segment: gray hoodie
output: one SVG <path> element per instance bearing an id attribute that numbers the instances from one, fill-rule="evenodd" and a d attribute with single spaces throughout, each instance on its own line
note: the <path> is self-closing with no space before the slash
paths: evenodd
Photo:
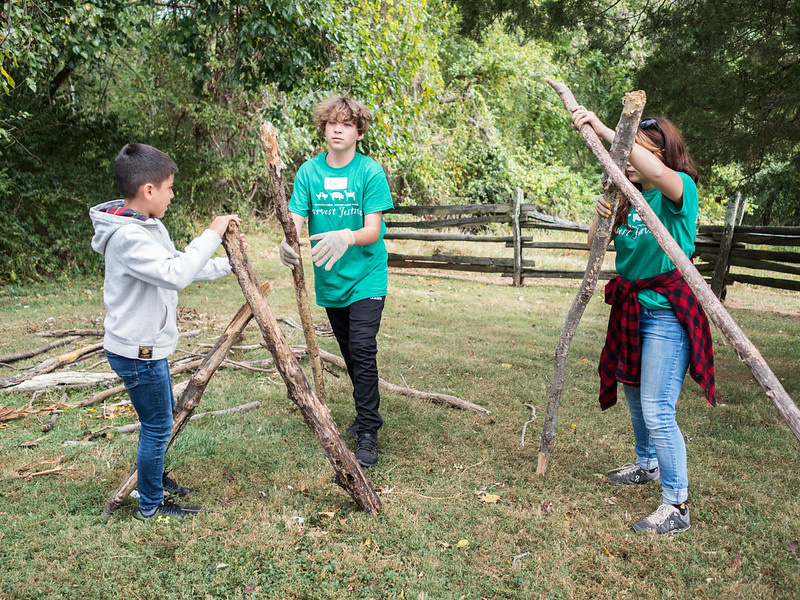
<path id="1" fill-rule="evenodd" d="M 222 241 L 214 231 L 207 229 L 181 252 L 176 249 L 160 219 L 152 218 L 142 221 L 134 218 L 106 213 L 100 209 L 122 205 L 122 199 L 101 204 L 89 209 L 95 232 L 91 244 L 93 249 L 105 257 L 104 300 L 106 309 L 104 345 L 106 350 L 127 358 L 138 359 L 162 359 L 173 353 L 177 345 L 178 335 L 176 311 L 178 299 L 177 290 L 181 290 L 194 281 L 206 281 L 216 279 L 232 272 L 227 258 L 211 258 Z"/>

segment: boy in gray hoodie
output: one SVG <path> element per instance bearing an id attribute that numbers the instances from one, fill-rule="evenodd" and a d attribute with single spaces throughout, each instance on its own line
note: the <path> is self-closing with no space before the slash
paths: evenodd
<path id="1" fill-rule="evenodd" d="M 117 155 L 114 166 L 115 178 L 123 199 L 104 203 L 89 209 L 95 232 L 91 243 L 94 250 L 103 255 L 105 264 L 104 301 L 106 308 L 104 346 L 109 365 L 122 379 L 141 423 L 137 457 L 139 505 L 133 516 L 144 521 L 156 515 L 159 521 L 196 514 L 202 509 L 198 506 L 184 507 L 164 499 L 164 489 L 181 496 L 194 491 L 177 484 L 163 473 L 166 446 L 172 431 L 174 402 L 167 358 L 177 347 L 178 335 L 176 312 L 179 291 L 193 282 L 217 279 L 232 272 L 227 258 L 212 258 L 230 222 L 241 223 L 237 215 L 217 216 L 207 229 L 181 252 L 176 249 L 161 221 L 174 195 L 172 188 L 177 166 L 168 155 L 146 144 L 127 144 Z"/>

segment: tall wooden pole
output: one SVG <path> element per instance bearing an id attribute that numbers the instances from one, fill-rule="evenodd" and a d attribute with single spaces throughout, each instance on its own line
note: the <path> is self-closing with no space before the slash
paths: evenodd
<path id="1" fill-rule="evenodd" d="M 381 502 L 354 456 L 347 447 L 337 429 L 326 404 L 318 399 L 305 376 L 265 298 L 259 294 L 257 280 L 239 241 L 238 227 L 232 222 L 223 239 L 223 245 L 227 253 L 233 270 L 258 324 L 267 347 L 275 360 L 275 364 L 287 387 L 288 397 L 299 407 L 305 421 L 314 434 L 335 471 L 334 481 L 347 491 L 361 509 L 372 514 L 377 514 L 381 508 Z"/>
<path id="2" fill-rule="evenodd" d="M 548 400 L 538 458 L 537 474 L 545 475 L 554 443 L 557 414 L 565 380 L 568 352 L 581 318 L 595 290 L 611 235 L 611 231 L 621 192 L 617 186 L 609 183 L 607 177 L 603 178 L 604 195 L 611 208 L 610 217 L 599 217 L 586 270 L 577 295 L 569 311 L 557 344 L 554 361 L 554 371 L 548 394 Z M 611 155 L 615 164 L 624 168 L 631 150 L 646 100 L 644 91 L 627 93 L 623 99 L 623 109 L 611 148 Z M 568 111 L 572 110 L 577 104 L 570 90 L 564 85 L 547 80 L 559 95 Z M 581 133 L 588 143 L 603 146 L 590 125 L 586 124 L 581 127 Z"/>
<path id="3" fill-rule="evenodd" d="M 619 187 L 624 195 L 629 198 L 642 220 L 651 232 L 661 248 L 676 266 L 708 315 L 735 349 L 740 360 L 746 364 L 757 381 L 796 437 L 800 442 L 800 411 L 770 368 L 760 353 L 725 309 L 703 278 L 660 221 L 639 191 L 626 177 L 624 171 L 615 164 L 602 144 L 590 145 L 591 149 L 613 183 Z"/>
<path id="4" fill-rule="evenodd" d="M 296 228 L 288 208 L 281 172 L 285 166 L 282 160 L 275 130 L 270 122 L 263 122 L 259 128 L 259 135 L 264 150 L 268 168 L 269 178 L 269 187 L 277 215 L 287 241 L 300 257 L 300 247 Z M 322 363 L 313 324 L 307 293 L 303 268 L 301 261 L 292 271 L 297 303 L 312 369 L 317 396 L 321 401 L 326 402 L 327 398 L 324 384 Z"/>

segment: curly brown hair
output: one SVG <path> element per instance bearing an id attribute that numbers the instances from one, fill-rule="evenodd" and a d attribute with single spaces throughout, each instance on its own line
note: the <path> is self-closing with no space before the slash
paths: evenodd
<path id="1" fill-rule="evenodd" d="M 316 104 L 313 110 L 313 121 L 320 134 L 324 136 L 325 132 L 325 127 L 328 122 L 353 122 L 358 130 L 359 135 L 363 135 L 369 128 L 373 118 L 371 111 L 361 102 L 346 96 L 335 96 L 326 99 Z"/>

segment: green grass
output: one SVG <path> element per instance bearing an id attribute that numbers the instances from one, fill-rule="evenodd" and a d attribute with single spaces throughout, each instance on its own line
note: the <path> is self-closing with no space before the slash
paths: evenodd
<path id="1" fill-rule="evenodd" d="M 531 281 L 523 288 L 509 287 L 507 279 L 394 271 L 379 340 L 381 376 L 421 390 L 454 394 L 489 408 L 491 415 L 483 416 L 383 393 L 380 463 L 367 474 L 381 494 L 384 510 L 377 518 L 358 512 L 348 495 L 331 483 L 332 470 L 277 376 L 222 369 L 211 382 L 199 410 L 214 410 L 260 399 L 259 411 L 195 421 L 184 432 L 166 458 L 177 480 L 200 489 L 193 499 L 212 511 L 171 526 L 133 521 L 131 500 L 111 516 L 102 515 L 103 504 L 135 460 L 136 434 L 116 434 L 89 447 L 63 447 L 63 441 L 82 438 L 81 419 L 91 431 L 135 420 L 129 413 L 111 421 L 98 419 L 102 406 L 66 412 L 49 434 L 39 430 L 47 415 L 7 421 L 0 433 L 0 598 L 406 598 L 410 599 L 735 598 L 794 599 L 800 589 L 800 552 L 787 552 L 787 544 L 800 537 L 800 503 L 796 440 L 729 345 L 716 344 L 719 408 L 709 407 L 697 385 L 688 378 L 678 412 L 689 452 L 692 529 L 673 538 L 633 534 L 628 523 L 654 510 L 661 498 L 657 485 L 624 489 L 604 484 L 604 471 L 632 459 L 632 435 L 624 404 L 604 413 L 598 409 L 596 364 L 604 337 L 607 308 L 596 294 L 573 341 L 553 454 L 546 478 L 536 477 L 535 468 L 555 345 L 578 282 Z M 102 277 L 0 290 L 1 355 L 42 344 L 28 333 L 48 328 L 90 327 L 102 325 Z M 800 295 L 738 285 L 729 290 L 727 306 L 795 399 L 800 395 Z M 233 277 L 190 287 L 181 294 L 185 329 L 201 329 L 200 337 L 181 341 L 180 349 L 194 351 L 198 342 L 213 342 L 243 301 Z M 260 279 L 275 282 L 270 302 L 276 315 L 296 315 L 290 277 L 277 261 L 277 234 L 268 231 L 250 235 L 250 255 Z M 349 381 L 327 377 L 332 415 L 343 429 L 354 416 Z M 17 468 L 64 455 L 64 473 L 28 480 L 14 477 Z M 2 392 L 0 406 L 27 406 L 31 396 Z M 531 414 L 525 404 L 534 404 L 538 417 L 520 446 L 521 427 Z M 59 401 L 60 390 L 36 397 L 33 407 Z M 302 343 L 301 331 L 284 328 L 290 343 Z M 501 497 L 495 505 L 479 501 L 484 490 Z M 90 390 L 69 390 L 70 403 L 88 396 Z M 250 325 L 244 343 L 259 341 L 257 327 Z M 529 252 L 540 264 L 564 261 Z M 333 338 L 322 338 L 321 347 L 336 352 Z M 266 350 L 236 357 L 265 358 Z M 550 514 L 541 509 L 545 500 L 554 503 Z M 314 306 L 315 319 L 324 320 L 324 311 Z M 103 357 L 86 358 L 84 368 Z M 19 447 L 37 439 L 38 447 Z"/>

